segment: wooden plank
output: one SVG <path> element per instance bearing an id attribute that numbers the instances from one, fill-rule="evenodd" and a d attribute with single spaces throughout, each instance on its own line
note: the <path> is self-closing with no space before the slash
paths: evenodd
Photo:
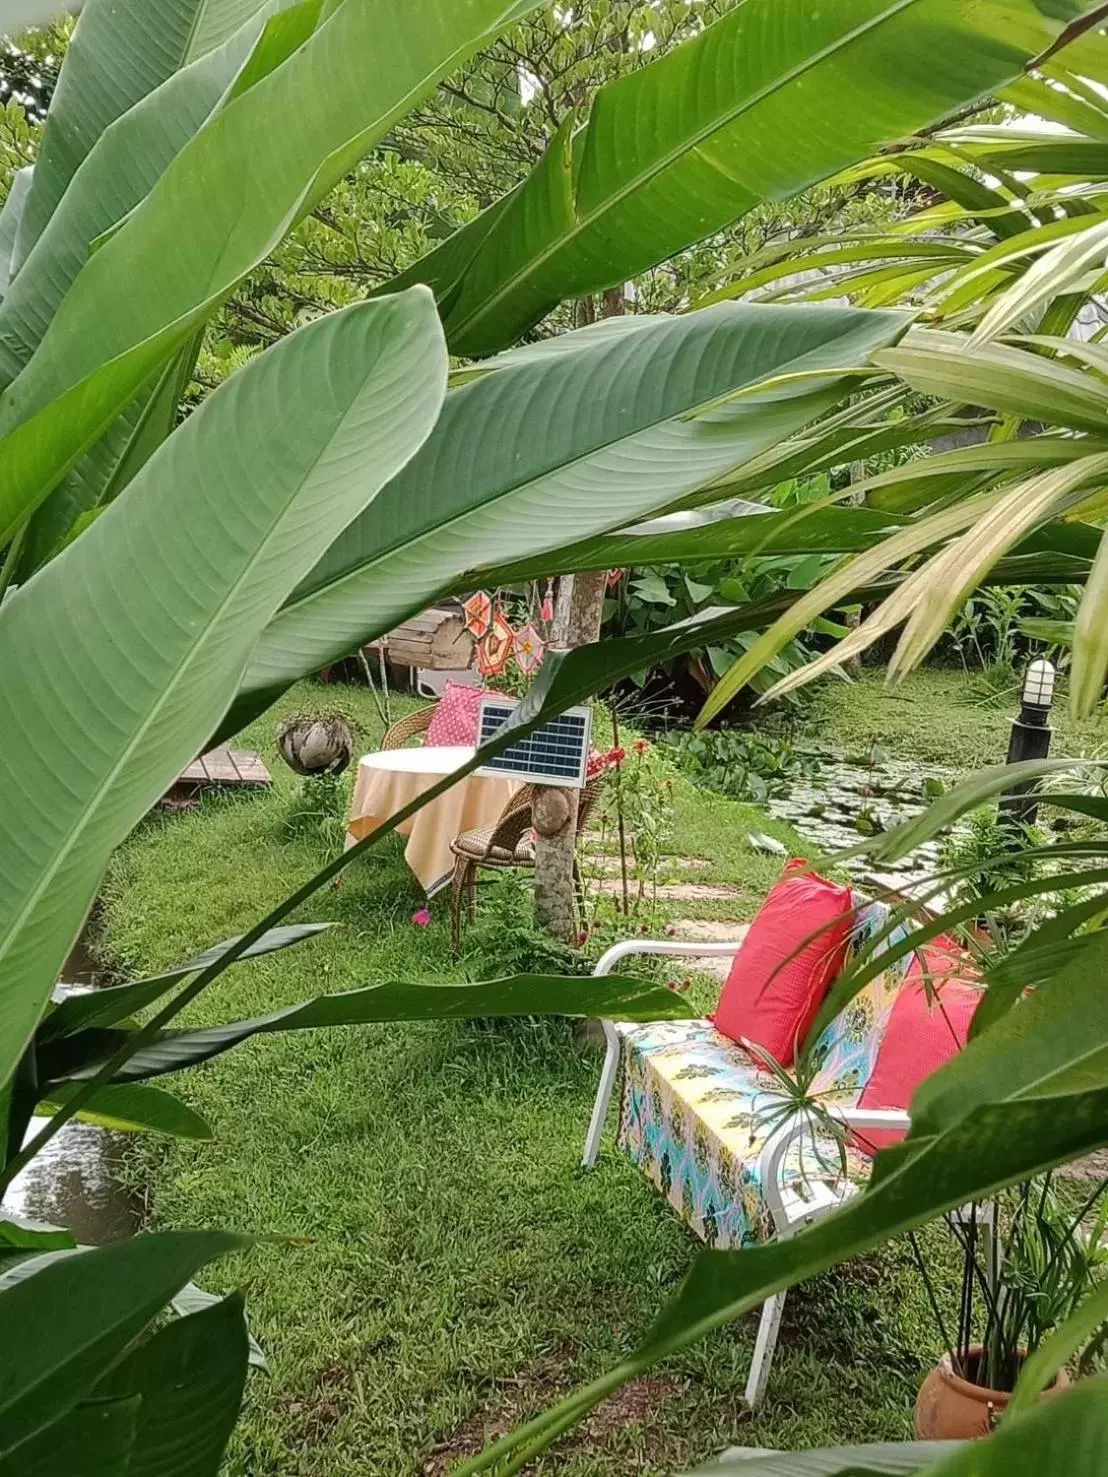
<path id="1" fill-rule="evenodd" d="M 230 788 L 258 788 L 272 784 L 272 779 L 258 752 L 220 747 L 198 757 L 181 772 L 175 785 L 192 789 L 210 786 Z"/>

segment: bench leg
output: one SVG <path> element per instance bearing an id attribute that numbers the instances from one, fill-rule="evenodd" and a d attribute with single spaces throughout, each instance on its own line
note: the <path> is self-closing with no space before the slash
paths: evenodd
<path id="1" fill-rule="evenodd" d="M 751 1408 L 758 1408 L 763 1402 L 781 1322 L 786 1293 L 782 1292 L 771 1297 L 763 1304 L 753 1357 L 744 1396 Z"/>
<path id="2" fill-rule="evenodd" d="M 620 1066 L 621 1045 L 617 1033 L 605 1021 L 604 1026 L 607 1046 L 604 1065 L 587 1135 L 581 1163 L 584 1168 L 594 1168 L 598 1155 L 608 1109 Z"/>

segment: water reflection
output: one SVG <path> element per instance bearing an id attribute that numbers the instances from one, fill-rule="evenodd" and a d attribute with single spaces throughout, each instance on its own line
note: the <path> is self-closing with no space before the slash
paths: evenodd
<path id="1" fill-rule="evenodd" d="M 17 1176 L 3 1196 L 3 1209 L 22 1217 L 68 1228 L 80 1244 L 95 1245 L 127 1237 L 137 1229 L 141 1213 L 138 1198 L 125 1191 L 115 1179 L 128 1136 L 87 1124 L 70 1123 L 48 1143 L 43 1151 Z M 59 994 L 80 992 L 96 987 L 100 981 L 85 931 L 78 940 L 64 966 Z M 37 1117 L 32 1119 L 26 1139 L 36 1136 L 47 1120 Z"/>

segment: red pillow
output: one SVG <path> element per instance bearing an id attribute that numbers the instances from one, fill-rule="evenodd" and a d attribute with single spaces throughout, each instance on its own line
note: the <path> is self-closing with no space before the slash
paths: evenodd
<path id="1" fill-rule="evenodd" d="M 907 1108 L 917 1086 L 958 1052 L 966 1043 L 972 1017 L 981 998 L 981 989 L 970 982 L 976 973 L 968 957 L 943 936 L 922 948 L 923 966 L 918 955 L 914 956 L 891 1012 L 871 1075 L 863 1090 L 857 1106 L 871 1109 Z M 870 1155 L 904 1137 L 903 1130 L 855 1130 L 858 1147 Z"/>
<path id="2" fill-rule="evenodd" d="M 472 746 L 476 745 L 479 708 L 483 698 L 501 696 L 489 689 L 461 684 L 448 680 L 429 724 L 424 742 L 426 746 Z"/>
<path id="3" fill-rule="evenodd" d="M 724 987 L 713 1020 L 718 1031 L 735 1040 L 744 1038 L 773 1056 L 785 1068 L 793 1065 L 797 1046 L 813 1022 L 832 981 L 842 967 L 853 926 L 851 890 L 802 870 L 807 863 L 794 860 L 771 890 L 741 946 Z M 818 930 L 818 934 L 794 955 L 794 950 Z"/>

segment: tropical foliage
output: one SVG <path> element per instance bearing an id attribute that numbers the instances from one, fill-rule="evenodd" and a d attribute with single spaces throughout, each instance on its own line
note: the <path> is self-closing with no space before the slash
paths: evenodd
<path id="1" fill-rule="evenodd" d="M 645 315 L 512 350 L 515 340 L 566 300 L 620 286 L 760 205 L 803 189 L 1021 76 L 1060 42 L 1077 3 L 837 0 L 815 12 L 800 0 L 746 0 L 672 50 L 583 98 L 520 184 L 368 300 L 311 320 L 233 373 L 180 425 L 177 411 L 211 316 L 412 108 L 535 7 L 515 0 L 87 0 L 66 55 L 32 170 L 17 177 L 0 216 L 4 293 L 0 308 L 0 684 L 6 720 L 0 776 L 0 1071 L 9 1117 L 7 1175 L 75 1113 L 202 1133 L 149 1078 L 209 1056 L 256 1032 L 421 1014 L 502 1014 L 525 1008 L 661 1014 L 681 1008 L 639 985 L 517 979 L 453 989 L 395 984 L 204 1032 L 170 1031 L 170 1020 L 221 971 L 266 942 L 305 897 L 343 867 L 341 857 L 240 938 L 160 979 L 50 1010 L 52 989 L 113 848 L 217 729 L 230 730 L 300 676 L 383 631 L 492 560 L 545 564 L 609 554 L 632 521 L 793 475 L 854 446 L 901 445 L 951 419 L 947 409 L 887 420 L 914 389 L 968 392 L 1010 414 L 1046 416 L 1088 438 L 1014 516 L 1009 488 L 987 496 L 1013 527 L 966 568 L 1012 580 L 1002 555 L 1060 510 L 1078 512 L 1108 453 L 1095 441 L 1105 401 L 1091 374 L 1060 367 L 1043 347 L 973 349 L 948 329 L 905 334 L 907 315 L 868 308 L 723 304 L 675 318 Z M 24 1473 L 89 1472 L 214 1473 L 241 1394 L 247 1348 L 239 1304 L 230 1300 L 148 1333 L 161 1308 L 204 1261 L 241 1244 L 224 1235 L 151 1237 L 79 1256 L 58 1232 L 5 1224 L 0 1463 Z M 1089 955 L 1015 1016 L 1001 1015 L 959 1064 L 957 1092 L 932 1083 L 916 1106 L 912 1141 L 878 1170 L 871 1193 L 804 1237 L 739 1259 L 703 1260 L 646 1345 L 621 1369 L 509 1444 L 525 1457 L 629 1375 L 789 1282 L 976 1193 L 1101 1142 L 1105 1091 L 1093 1072 L 1074 1083 L 1072 1025 L 1096 972 Z M 526 727 L 647 661 L 763 626 L 790 603 L 780 596 L 550 661 L 519 717 Z M 812 510 L 827 552 L 864 551 L 785 617 L 799 632 L 832 586 L 868 595 L 889 566 L 972 525 L 980 498 L 900 529 L 904 509 Z M 797 513 L 654 530 L 670 560 L 707 535 L 728 554 L 797 539 Z M 1087 696 L 1100 662 L 1079 617 L 1074 685 Z M 447 391 L 447 354 L 499 354 Z M 53 1117 L 32 1146 L 18 1148 L 24 1121 L 40 1102 Z M 1047 1419 L 1082 1421 L 1087 1394 L 1074 1391 Z M 1 12 L 9 28 L 42 17 L 27 0 Z M 1080 1046 L 1085 1053 L 1102 1005 L 1090 999 Z M 1077 561 L 1088 563 L 1096 536 L 1079 526 Z M 1023 1024 L 1035 1024 L 1035 1053 L 1014 1046 Z M 181 988 L 140 1026 L 131 1016 Z M 744 660 L 753 672 L 768 652 L 755 642 Z M 895 526 L 894 554 L 871 547 Z"/>

